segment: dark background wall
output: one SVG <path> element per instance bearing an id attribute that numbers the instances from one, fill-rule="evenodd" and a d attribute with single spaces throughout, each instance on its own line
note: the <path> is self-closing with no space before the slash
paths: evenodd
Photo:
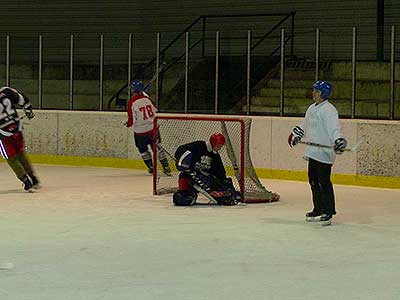
<path id="1" fill-rule="evenodd" d="M 295 29 L 295 54 L 299 56 L 312 56 L 314 50 L 315 28 L 321 28 L 321 58 L 344 60 L 351 58 L 352 26 L 357 27 L 359 36 L 359 59 L 376 60 L 377 20 L 377 0 L 304 0 L 300 1 L 276 0 L 271 1 L 259 0 L 214 1 L 182 0 L 135 1 L 121 0 L 107 1 L 103 0 L 89 1 L 46 1 L 26 0 L 18 1 L 2 0 L 0 6 L 3 16 L 0 20 L 0 50 L 4 50 L 6 34 L 11 36 L 12 58 L 15 62 L 37 60 L 38 35 L 42 34 L 45 49 L 44 56 L 53 61 L 68 61 L 69 41 L 70 34 L 74 34 L 77 60 L 88 61 L 98 59 L 99 35 L 104 33 L 106 53 L 105 63 L 126 60 L 128 34 L 132 33 L 134 37 L 135 59 L 145 61 L 155 54 L 155 37 L 157 32 L 162 32 L 162 45 L 165 45 L 197 17 L 203 14 L 288 13 L 296 10 Z M 247 29 L 254 29 L 254 35 L 261 34 L 269 29 L 279 21 L 279 17 L 264 18 L 215 19 L 207 25 L 208 33 L 211 39 L 217 29 L 222 32 L 220 36 L 239 35 L 245 38 Z M 390 27 L 396 24 L 400 32 L 400 0 L 385 0 L 384 4 L 385 14 L 384 24 L 385 44 L 385 58 L 389 59 Z M 238 53 L 245 52 L 246 40 L 241 40 L 222 45 L 223 51 Z M 279 30 L 271 40 L 271 44 L 278 45 Z M 183 38 L 176 46 L 184 46 Z M 4 62 L 4 55 L 0 52 L 0 60 Z M 289 30 L 290 21 L 283 26 Z M 193 29 L 200 32 L 201 25 Z"/>

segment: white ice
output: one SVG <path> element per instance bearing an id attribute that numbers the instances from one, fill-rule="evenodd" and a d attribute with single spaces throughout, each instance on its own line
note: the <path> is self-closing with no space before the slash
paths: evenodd
<path id="1" fill-rule="evenodd" d="M 14 268 L 0 271 L 0 300 L 94 300 L 219 299 L 223 300 L 248 299 L 288 300 L 297 299 L 363 299 L 400 299 L 400 190 L 383 189 L 335 185 L 338 213 L 330 227 L 322 227 L 316 223 L 305 223 L 303 214 L 311 208 L 310 188 L 306 182 L 262 180 L 268 188 L 280 193 L 282 198 L 278 203 L 249 205 L 245 207 L 215 207 L 201 206 L 185 208 L 172 206 L 171 196 L 152 196 L 152 178 L 143 171 L 123 169 L 55 166 L 37 165 L 37 171 L 44 187 L 40 191 L 30 194 L 22 192 L 20 184 L 5 164 L 0 164 L 0 263 L 12 263 Z"/>

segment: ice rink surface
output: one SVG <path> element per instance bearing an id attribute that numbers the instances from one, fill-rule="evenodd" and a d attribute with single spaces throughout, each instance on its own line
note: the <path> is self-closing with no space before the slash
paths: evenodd
<path id="1" fill-rule="evenodd" d="M 306 182 L 262 180 L 269 189 L 279 192 L 282 198 L 278 203 L 230 207 L 197 206 L 185 208 L 172 206 L 171 196 L 152 196 L 152 178 L 143 171 L 123 169 L 49 166 L 39 164 L 36 169 L 44 187 L 38 192 L 30 194 L 23 192 L 20 185 L 6 164 L 0 164 L 0 264 L 14 264 L 12 269 L 0 270 L 0 300 L 92 300 L 219 299 L 223 300 L 244 299 L 282 300 L 303 299 L 368 300 L 400 299 L 400 190 L 382 189 L 335 185 L 337 213 L 332 226 L 322 227 L 317 223 L 305 223 L 303 214 L 311 208 L 310 188 Z"/>

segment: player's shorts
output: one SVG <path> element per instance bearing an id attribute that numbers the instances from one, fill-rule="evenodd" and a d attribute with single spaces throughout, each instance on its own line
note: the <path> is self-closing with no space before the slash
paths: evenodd
<path id="1" fill-rule="evenodd" d="M 25 148 L 24 138 L 23 137 L 22 132 L 16 132 L 11 136 L 7 137 L 3 137 L 0 141 L 0 152 L 3 158 L 7 160 L 8 159 L 13 157 L 20 153 L 23 153 Z"/>
<path id="2" fill-rule="evenodd" d="M 149 144 L 152 148 L 153 142 L 153 134 L 151 133 L 147 133 L 149 134 L 140 135 L 142 134 L 134 134 L 134 138 L 135 144 L 141 154 L 142 153 L 148 151 L 148 148 Z M 158 131 L 157 134 L 157 142 L 160 142 L 160 135 Z"/>

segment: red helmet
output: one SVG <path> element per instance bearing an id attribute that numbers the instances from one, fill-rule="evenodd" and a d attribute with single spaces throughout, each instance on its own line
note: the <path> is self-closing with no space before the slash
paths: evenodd
<path id="1" fill-rule="evenodd" d="M 209 140 L 212 147 L 213 148 L 217 145 L 224 145 L 225 143 L 225 138 L 223 134 L 219 133 L 216 133 L 211 135 Z"/>

